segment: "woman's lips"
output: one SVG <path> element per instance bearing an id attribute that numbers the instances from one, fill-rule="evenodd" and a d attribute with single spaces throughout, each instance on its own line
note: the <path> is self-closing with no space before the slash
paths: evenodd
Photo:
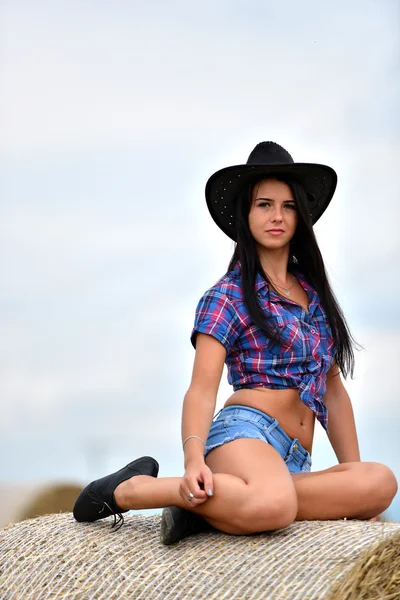
<path id="1" fill-rule="evenodd" d="M 274 236 L 280 235 L 284 233 L 284 230 L 280 229 L 270 229 L 272 230 L 267 230 L 267 234 L 268 233 L 272 235 L 276 235 Z"/>

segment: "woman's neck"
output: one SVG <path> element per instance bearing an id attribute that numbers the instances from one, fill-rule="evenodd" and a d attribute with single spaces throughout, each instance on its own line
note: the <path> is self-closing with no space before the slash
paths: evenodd
<path id="1" fill-rule="evenodd" d="M 273 250 L 267 250 L 264 248 L 260 248 L 258 252 L 261 265 L 264 271 L 271 280 L 279 283 L 280 282 L 284 284 L 287 282 L 288 276 L 289 247 Z"/>

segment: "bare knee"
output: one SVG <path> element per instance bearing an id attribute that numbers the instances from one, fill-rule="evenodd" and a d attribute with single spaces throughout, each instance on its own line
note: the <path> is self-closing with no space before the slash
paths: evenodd
<path id="1" fill-rule="evenodd" d="M 372 511 L 376 514 L 380 514 L 389 507 L 398 490 L 398 486 L 396 478 L 390 468 L 385 465 L 378 463 L 367 463 L 366 484 L 367 488 L 367 492 L 373 505 Z"/>
<path id="2" fill-rule="evenodd" d="M 286 489 L 268 494 L 264 492 L 256 492 L 249 494 L 248 500 L 240 507 L 234 520 L 234 525 L 237 534 L 243 535 L 272 530 L 282 529 L 288 526 L 294 521 L 297 514 L 298 506 L 296 493 L 294 489 Z"/>

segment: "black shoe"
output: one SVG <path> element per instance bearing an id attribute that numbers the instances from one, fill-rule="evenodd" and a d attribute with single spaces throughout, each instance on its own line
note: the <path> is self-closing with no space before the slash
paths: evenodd
<path id="1" fill-rule="evenodd" d="M 76 501 L 74 506 L 73 513 L 74 518 L 80 522 L 91 522 L 114 515 L 114 523 L 112 527 L 119 525 L 118 530 L 122 526 L 123 520 L 122 513 L 129 512 L 119 508 L 115 501 L 113 493 L 117 486 L 124 481 L 136 475 L 145 475 L 157 477 L 159 468 L 157 461 L 150 457 L 142 457 L 130 463 L 118 471 L 114 473 L 92 482 L 81 492 Z"/>
<path id="2" fill-rule="evenodd" d="M 170 545 L 190 535 L 215 529 L 205 521 L 201 516 L 175 506 L 165 507 L 162 513 L 160 541 L 165 545 Z"/>

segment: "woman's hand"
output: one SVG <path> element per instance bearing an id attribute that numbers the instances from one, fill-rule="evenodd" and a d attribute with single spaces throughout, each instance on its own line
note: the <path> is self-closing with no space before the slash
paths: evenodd
<path id="1" fill-rule="evenodd" d="M 186 467 L 185 473 L 181 481 L 180 488 L 180 494 L 185 503 L 189 507 L 195 507 L 205 502 L 208 498 L 213 496 L 213 475 L 210 469 L 205 463 L 203 459 L 190 462 Z"/>

